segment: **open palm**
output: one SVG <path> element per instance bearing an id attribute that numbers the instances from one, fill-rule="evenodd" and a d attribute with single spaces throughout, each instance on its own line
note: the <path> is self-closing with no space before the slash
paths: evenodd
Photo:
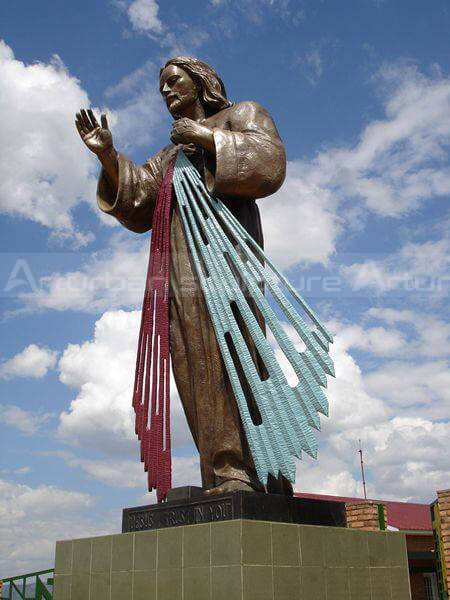
<path id="1" fill-rule="evenodd" d="M 113 144 L 111 131 L 109 129 L 108 123 L 105 114 L 101 115 L 101 126 L 99 125 L 93 112 L 91 109 L 86 110 L 82 109 L 77 113 L 75 123 L 81 138 L 87 147 L 94 153 L 98 155 L 111 148 Z"/>

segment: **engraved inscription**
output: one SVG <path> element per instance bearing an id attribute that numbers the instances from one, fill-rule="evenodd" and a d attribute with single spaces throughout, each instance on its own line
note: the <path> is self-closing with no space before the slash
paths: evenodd
<path id="1" fill-rule="evenodd" d="M 139 512 L 135 513 L 130 513 L 128 516 L 128 521 L 129 531 L 138 531 L 143 530 L 150 529 L 154 528 L 155 524 L 155 515 L 149 512 Z"/>
<path id="2" fill-rule="evenodd" d="M 231 501 L 222 501 L 218 503 L 209 506 L 210 513 L 210 517 L 209 521 L 217 521 L 226 520 L 231 518 Z"/>
<path id="3" fill-rule="evenodd" d="M 165 507 L 161 505 L 141 510 L 128 509 L 126 512 L 125 525 L 124 531 L 138 531 L 171 527 L 185 525 L 211 522 L 227 520 L 231 519 L 233 515 L 231 499 L 221 499 L 204 503 L 181 507 Z"/>
<path id="4" fill-rule="evenodd" d="M 201 504 L 200 506 L 195 506 L 194 509 L 194 523 L 200 523 L 205 522 L 204 513 L 204 508 Z"/>
<path id="5" fill-rule="evenodd" d="M 165 522 L 164 527 L 170 527 L 180 525 L 186 525 L 190 523 L 189 516 L 189 508 L 183 509 L 176 509 L 170 510 L 164 514 L 163 518 Z"/>

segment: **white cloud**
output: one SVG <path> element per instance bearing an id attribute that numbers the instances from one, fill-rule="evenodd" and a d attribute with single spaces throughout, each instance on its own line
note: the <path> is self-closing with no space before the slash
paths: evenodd
<path id="1" fill-rule="evenodd" d="M 447 447 L 450 433 L 449 412 L 449 383 L 448 368 L 442 360 L 422 361 L 420 341 L 413 339 L 413 344 L 417 349 L 416 361 L 407 361 L 410 332 L 396 329 L 373 328 L 332 322 L 327 325 L 337 333 L 330 351 L 335 363 L 336 379 L 329 378 L 327 395 L 330 403 L 330 418 L 322 418 L 322 432 L 317 434 L 320 445 L 317 463 L 307 457 L 298 463 L 296 488 L 302 491 L 363 497 L 359 467 L 358 440 L 362 439 L 369 497 L 428 502 L 432 500 L 436 490 L 447 486 L 450 475 Z M 376 369 L 363 373 L 351 353 L 360 349 L 379 356 L 384 342 L 391 353 L 402 357 L 402 361 L 390 361 Z M 410 328 L 416 315 L 410 311 L 396 311 L 392 309 L 372 309 L 368 317 L 393 323 L 406 322 Z M 425 316 L 429 321 L 435 317 Z"/>
<path id="2" fill-rule="evenodd" d="M 395 417 L 387 422 L 374 423 L 359 431 L 349 431 L 343 432 L 330 441 L 330 446 L 336 448 L 344 456 L 352 452 L 356 455 L 356 442 L 358 436 L 363 440 L 364 456 L 369 482 L 371 480 L 376 496 L 396 499 L 431 501 L 435 495 L 436 490 L 447 487 L 450 471 L 447 449 L 450 430 L 450 423 L 434 421 L 420 417 Z"/>
<path id="3" fill-rule="evenodd" d="M 137 240 L 129 239 L 123 243 L 123 236 L 119 234 L 110 238 L 109 246 L 107 250 L 94 254 L 81 270 L 62 273 L 54 273 L 42 280 L 36 291 L 21 294 L 20 298 L 28 311 L 47 309 L 62 311 L 71 310 L 96 313 L 115 308 L 126 307 L 134 308 L 141 306 L 144 292 L 149 249 L 149 236 L 142 237 Z"/>
<path id="4" fill-rule="evenodd" d="M 14 471 L 14 474 L 19 475 L 23 475 L 27 474 L 31 472 L 31 468 L 29 466 L 26 466 L 19 468 Z"/>
<path id="5" fill-rule="evenodd" d="M 105 95 L 108 99 L 116 97 L 124 97 L 135 96 L 142 92 L 142 86 L 149 82 L 155 83 L 154 77 L 158 75 L 157 67 L 152 60 L 147 60 L 144 64 L 137 68 L 133 71 L 126 75 L 116 84 L 109 86 L 105 91 Z M 157 84 L 152 86 L 157 88 Z"/>
<path id="6" fill-rule="evenodd" d="M 314 263 L 326 264 L 335 249 L 336 240 L 340 231 L 340 223 L 336 211 L 336 201 L 328 190 L 308 181 L 307 174 L 307 164 L 300 162 L 289 162 L 287 168 L 287 177 L 282 187 L 274 196 L 258 201 L 262 213 L 266 252 L 280 268 L 288 268 L 300 262 L 307 264 Z"/>
<path id="7" fill-rule="evenodd" d="M 134 0 L 127 7 L 127 2 L 115 2 L 118 8 L 126 13 L 133 30 L 139 34 L 145 34 L 157 41 L 160 46 L 167 49 L 168 53 L 167 58 L 174 56 L 187 55 L 191 55 L 197 49 L 209 40 L 209 34 L 205 31 L 192 23 L 188 24 L 178 20 L 172 21 L 170 29 L 158 16 L 159 10 L 159 6 L 156 0 Z"/>
<path id="8" fill-rule="evenodd" d="M 297 57 L 296 63 L 300 66 L 301 70 L 308 81 L 313 87 L 317 86 L 323 74 L 324 68 L 324 60 L 319 47 L 315 47 L 307 51 L 303 57 Z"/>
<path id="9" fill-rule="evenodd" d="M 134 431 L 134 413 L 131 405 L 140 317 L 140 312 L 108 311 L 96 322 L 94 339 L 81 345 L 69 344 L 59 362 L 60 376 L 61 382 L 77 389 L 77 397 L 71 402 L 70 411 L 61 413 L 58 431 L 61 438 L 70 443 L 96 449 L 108 455 L 138 454 L 138 443 Z M 189 444 L 191 439 L 173 379 L 171 384 L 173 447 Z"/>
<path id="10" fill-rule="evenodd" d="M 448 424 L 440 422 L 447 416 L 449 380 L 440 361 L 400 366 L 404 362 L 412 332 L 391 325 L 403 319 L 413 323 L 414 314 L 390 311 L 382 313 L 372 311 L 362 319 L 390 322 L 391 327 L 350 325 L 335 322 L 330 324 L 337 334 L 331 350 L 337 376 L 328 380 L 328 395 L 330 403 L 330 418 L 322 417 L 322 432 L 317 433 L 320 446 L 318 462 L 305 457 L 298 467 L 297 489 L 343 495 L 358 495 L 360 491 L 358 453 L 358 438 L 362 439 L 368 471 L 369 494 L 375 497 L 412 499 L 428 501 L 438 487 L 445 487 L 449 469 L 445 465 L 445 438 L 448 434 Z M 101 452 L 108 458 L 97 460 L 71 456 L 64 458 L 69 465 L 82 469 L 90 476 L 110 486 L 120 477 L 122 486 L 141 488 L 145 486 L 145 476 L 138 458 L 138 445 L 134 434 L 131 394 L 139 317 L 138 312 L 110 311 L 97 321 L 94 338 L 80 346 L 69 346 L 60 361 L 61 381 L 77 389 L 77 394 L 69 410 L 60 416 L 59 434 L 65 441 Z M 388 362 L 384 373 L 382 368 L 363 373 L 351 353 L 355 350 L 362 350 L 374 356 L 383 356 L 383 348 L 398 360 L 394 363 Z M 190 443 L 190 437 L 182 409 L 174 393 L 173 399 L 174 448 Z M 193 483 L 197 474 L 196 457 L 188 455 L 184 463 L 178 457 L 174 457 L 174 480 L 176 484 Z M 428 446 L 421 451 L 408 450 L 407 443 L 415 436 Z M 400 455 L 397 447 L 399 438 L 405 446 Z M 420 339 L 412 338 L 416 347 L 420 349 Z M 434 443 L 427 441 L 436 432 Z"/>
<path id="11" fill-rule="evenodd" d="M 450 81 L 442 77 L 427 77 L 411 66 L 396 65 L 380 70 L 377 80 L 385 95 L 385 119 L 371 122 L 361 133 L 358 143 L 351 147 L 328 147 L 311 159 L 288 162 L 287 177 L 282 189 L 273 196 L 259 202 L 262 211 L 267 252 L 281 268 L 288 268 L 300 263 L 304 264 L 319 263 L 327 265 L 336 248 L 337 240 L 345 227 L 361 227 L 364 202 L 366 209 L 383 216 L 400 216 L 420 206 L 426 199 L 450 193 L 450 172 L 448 168 L 447 153 L 450 137 Z M 421 244 L 409 243 L 394 257 L 379 261 L 369 261 L 343 268 L 343 274 L 356 289 L 372 283 L 380 289 L 387 285 L 396 285 L 407 277 L 410 270 L 437 269 L 443 264 L 443 258 L 448 252 L 448 242 L 443 240 Z M 153 67 L 144 65 L 142 73 L 150 73 Z M 135 74 L 131 74 L 132 88 Z"/>
<path id="12" fill-rule="evenodd" d="M 356 144 L 344 146 L 330 145 L 322 150 L 311 160 L 304 159 L 289 163 L 286 183 L 276 195 L 260 202 L 264 217 L 268 254 L 273 256 L 281 266 L 288 267 L 296 263 L 327 262 L 335 250 L 338 237 L 344 228 L 361 227 L 367 211 L 385 217 L 400 217 L 419 208 L 428 200 L 450 194 L 450 169 L 448 163 L 448 150 L 450 143 L 450 80 L 440 75 L 426 76 L 409 64 L 398 63 L 381 68 L 375 80 L 384 97 L 384 118 L 370 122 L 361 132 Z M 444 242 L 429 242 L 425 244 L 407 244 L 397 260 L 418 269 L 425 267 L 430 259 L 433 269 L 439 268 L 442 254 L 446 251 Z M 344 270 L 355 286 L 363 286 L 374 279 L 383 281 L 386 272 L 376 260 L 367 262 Z M 398 274 L 402 276 L 407 269 L 402 268 Z M 380 288 L 384 283 L 376 283 Z"/>
<path id="13" fill-rule="evenodd" d="M 370 393 L 377 395 L 396 407 L 396 411 L 402 410 L 401 414 L 412 416 L 419 414 L 424 417 L 435 419 L 446 419 L 450 413 L 450 373 L 448 361 L 444 360 L 436 360 L 419 363 L 413 360 L 392 361 L 368 373 L 364 378 L 366 387 Z"/>
<path id="14" fill-rule="evenodd" d="M 89 477 L 115 488 L 140 488 L 145 489 L 146 485 L 146 475 L 137 455 L 135 460 L 100 460 L 78 459 L 74 458 L 67 461 L 70 466 L 81 468 Z"/>
<path id="15" fill-rule="evenodd" d="M 126 233 L 112 236 L 107 250 L 93 254 L 81 269 L 64 273 L 54 272 L 41 279 L 33 292 L 22 293 L 18 295 L 27 311 L 44 310 L 73 310 L 96 313 L 110 309 L 140 307 L 142 302 L 149 248 L 149 239 L 146 235 L 133 239 Z M 271 198 L 261 201 L 267 253 L 280 268 L 290 268 L 301 260 L 305 263 L 320 262 L 326 264 L 334 250 L 336 238 L 340 229 L 339 221 L 333 211 L 334 203 L 328 193 L 309 188 L 295 173 L 295 167 L 290 166 L 287 180 L 281 191 Z M 298 234 L 298 222 L 304 225 L 304 233 Z"/>
<path id="16" fill-rule="evenodd" d="M 218 24 L 221 31 L 228 37 L 237 29 L 236 24 L 240 23 L 243 18 L 249 21 L 254 25 L 261 25 L 268 14 L 279 16 L 283 20 L 291 25 L 299 25 L 305 18 L 305 10 L 296 5 L 300 3 L 292 3 L 288 0 L 210 0 L 210 6 L 216 9 L 220 9 L 215 14 L 215 24 Z"/>
<path id="17" fill-rule="evenodd" d="M 78 230 L 71 213 L 82 202 L 94 203 L 95 195 L 95 158 L 83 145 L 74 126 L 75 111 L 90 104 L 88 96 L 77 79 L 70 75 L 60 58 L 56 55 L 47 63 L 38 62 L 28 65 L 14 58 L 13 50 L 0 39 L 0 75 L 2 82 L 2 94 L 0 100 L 0 111 L 2 115 L 1 146 L 8 149 L 4 154 L 0 166 L 0 211 L 11 216 L 29 219 L 50 229 L 53 238 L 60 241 L 67 240 L 77 246 L 86 245 L 93 237 L 91 233 Z"/>
<path id="18" fill-rule="evenodd" d="M 0 143 L 8 149 L 0 166 L 0 212 L 16 217 L 29 219 L 50 229 L 52 240 L 60 242 L 66 241 L 75 246 L 84 246 L 94 239 L 92 232 L 79 230 L 73 218 L 73 211 L 83 202 L 94 208 L 97 182 L 98 160 L 83 144 L 74 125 L 75 113 L 81 108 L 90 106 L 89 96 L 77 79 L 70 74 L 57 54 L 47 63 L 40 62 L 26 64 L 14 58 L 13 50 L 0 39 L 0 72 L 3 86 L 0 107 L 4 122 L 0 136 Z M 108 114 L 115 144 L 124 151 L 152 143 L 166 125 L 167 112 L 160 98 L 158 87 L 158 74 L 152 63 L 148 62 L 109 90 L 109 98 L 116 101 L 114 109 L 104 109 Z M 117 223 L 95 208 L 95 212 L 102 222 L 112 225 Z"/>
<path id="19" fill-rule="evenodd" d="M 353 475 L 350 471 L 348 463 L 342 460 L 336 459 L 330 452 L 325 455 L 325 448 L 322 448 L 317 462 L 306 459 L 302 461 L 297 461 L 297 470 L 295 490 L 301 492 L 334 495 L 352 496 L 357 497 L 361 495 L 361 484 Z"/>
<path id="20" fill-rule="evenodd" d="M 168 49 L 168 58 L 175 56 L 195 55 L 196 50 L 205 44 L 209 39 L 209 34 L 200 28 L 189 24 L 178 22 L 176 25 L 174 31 L 168 31 L 161 41 L 162 46 Z"/>
<path id="21" fill-rule="evenodd" d="M 139 459 L 137 453 L 135 458 L 131 460 L 105 459 L 91 459 L 79 458 L 72 453 L 62 452 L 44 452 L 43 455 L 55 455 L 64 460 L 69 467 L 82 469 L 89 477 L 114 488 L 134 488 L 145 490 L 147 486 L 147 476 Z M 188 485 L 200 485 L 200 472 L 198 456 L 190 456 L 186 457 L 172 456 L 172 487 Z"/>
<path id="22" fill-rule="evenodd" d="M 163 28 L 161 21 L 158 17 L 159 7 L 155 0 L 134 0 L 127 9 L 127 14 L 134 29 L 138 31 L 143 31 L 155 33 L 161 33 Z"/>
<path id="23" fill-rule="evenodd" d="M 341 267 L 340 272 L 347 279 L 354 290 L 359 290 L 365 288 L 372 288 L 381 294 L 392 290 L 399 289 L 420 292 L 434 293 L 439 295 L 446 291 L 449 285 L 450 245 L 450 238 L 443 238 L 435 241 L 431 240 L 421 243 L 407 243 L 398 251 L 378 260 L 371 259 L 363 262 Z"/>
<path id="24" fill-rule="evenodd" d="M 0 493 L 2 498 L 1 509 L 1 515 L 9 515 L 10 520 L 22 519 L 30 515 L 47 515 L 52 513 L 56 509 L 64 511 L 72 511 L 81 508 L 87 508 L 93 506 L 94 502 L 93 498 L 87 494 L 74 491 L 68 491 L 52 486 L 43 485 L 34 488 L 21 484 L 13 484 L 0 479 Z"/>
<path id="25" fill-rule="evenodd" d="M 337 347 L 347 352 L 354 350 L 361 350 L 382 358 L 392 357 L 361 375 L 360 385 L 372 399 L 377 398 L 382 402 L 389 414 L 407 417 L 420 416 L 426 419 L 444 420 L 450 412 L 450 372 L 446 358 L 450 353 L 450 324 L 434 316 L 407 310 L 399 310 L 387 308 L 371 308 L 363 319 L 383 321 L 390 325 L 390 330 L 383 327 L 368 327 L 332 322 L 327 325 L 337 333 L 336 338 Z M 334 390 L 342 384 L 342 372 L 335 382 L 331 381 L 330 389 Z M 354 383 L 356 379 L 353 372 L 351 379 Z"/>
<path id="26" fill-rule="evenodd" d="M 201 486 L 199 456 L 195 456 L 177 457 L 176 455 L 173 459 L 173 487 L 176 487 L 188 485 Z"/>
<path id="27" fill-rule="evenodd" d="M 0 576 L 9 576 L 17 574 L 36 571 L 54 566 L 55 540 L 76 538 L 109 533 L 117 529 L 117 524 L 108 517 L 90 520 L 76 513 L 94 507 L 95 499 L 88 494 L 46 485 L 32 487 L 0 479 L 0 537 L 2 541 L 2 551 L 0 555 Z M 26 521 L 27 527 L 23 526 Z"/>
<path id="28" fill-rule="evenodd" d="M 106 453 L 115 451 L 119 454 L 125 450 L 129 452 L 135 450 L 134 431 L 131 402 L 135 356 L 139 323 L 139 312 L 129 313 L 119 311 L 105 313 L 96 324 L 94 339 L 81 345 L 71 343 L 65 350 L 59 362 L 60 376 L 61 382 L 77 389 L 77 395 L 71 404 L 69 412 L 64 412 L 60 415 L 59 436 L 72 443 L 103 449 Z"/>
<path id="29" fill-rule="evenodd" d="M 354 358 L 349 354 L 346 340 L 340 338 L 338 333 L 330 350 L 330 354 L 334 361 L 336 378 L 328 378 L 328 395 L 330 402 L 330 415 L 329 419 L 324 418 L 324 431 L 335 432 L 362 427 L 374 422 L 384 421 L 388 419 L 391 413 L 389 409 L 379 398 L 370 396 L 366 390 L 361 370 Z"/>
<path id="30" fill-rule="evenodd" d="M 381 357 L 396 355 L 406 350 L 408 343 L 403 334 L 398 331 L 381 327 L 364 328 L 358 325 L 348 325 L 344 327 L 336 323 L 336 330 L 340 343 L 346 348 L 355 348 L 366 351 Z"/>
<path id="31" fill-rule="evenodd" d="M 368 310 L 367 314 L 369 318 L 383 321 L 390 325 L 405 326 L 409 328 L 413 333 L 413 337 L 408 340 L 408 350 L 410 356 L 425 357 L 437 357 L 448 356 L 450 353 L 450 323 L 433 314 L 432 315 L 421 312 L 416 312 L 406 309 L 400 310 L 389 308 L 374 308 Z M 391 328 L 391 333 L 397 333 Z"/>
<path id="32" fill-rule="evenodd" d="M 0 404 L 0 421 L 6 425 L 13 427 L 26 434 L 35 434 L 40 428 L 52 415 L 49 413 L 44 413 L 40 414 L 25 410 L 15 405 Z"/>
<path id="33" fill-rule="evenodd" d="M 317 176 L 329 186 L 333 186 L 338 194 L 360 198 L 370 210 L 383 216 L 399 216 L 419 207 L 427 198 L 450 194 L 450 171 L 448 167 L 447 149 L 450 141 L 450 80 L 441 76 L 429 77 L 422 74 L 412 65 L 398 63 L 386 66 L 379 71 L 377 79 L 385 94 L 385 119 L 372 122 L 363 131 L 357 145 L 352 148 L 334 148 L 320 154 L 314 162 L 318 170 Z"/>
<path id="34" fill-rule="evenodd" d="M 168 112 L 162 101 L 158 86 L 159 78 L 159 68 L 150 60 L 124 77 L 116 84 L 107 88 L 105 94 L 111 102 L 119 100 L 121 104 L 112 112 L 111 127 L 116 147 L 123 151 L 144 146 L 150 146 L 165 130 L 167 139 L 169 143 L 168 134 L 170 129 Z"/>
<path id="35" fill-rule="evenodd" d="M 21 377 L 42 378 L 47 374 L 48 370 L 53 369 L 56 363 L 58 353 L 47 348 L 40 347 L 32 343 L 22 351 L 0 365 L 0 379 L 8 379 L 16 377 Z"/>

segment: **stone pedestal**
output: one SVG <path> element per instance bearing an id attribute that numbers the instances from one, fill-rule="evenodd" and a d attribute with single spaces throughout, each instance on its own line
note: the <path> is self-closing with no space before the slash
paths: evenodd
<path id="1" fill-rule="evenodd" d="M 336 600 L 410 600 L 405 537 L 403 533 L 362 531 L 354 529 L 239 519 L 172 527 L 93 538 L 57 542 L 56 550 L 54 600 Z"/>
<path id="2" fill-rule="evenodd" d="M 291 497 L 281 495 L 239 491 L 206 497 L 194 491 L 202 489 L 189 487 L 171 490 L 170 501 L 163 503 L 123 509 L 122 533 L 178 526 L 239 519 L 245 519 L 289 523 L 346 527 L 345 503 L 339 502 Z"/>

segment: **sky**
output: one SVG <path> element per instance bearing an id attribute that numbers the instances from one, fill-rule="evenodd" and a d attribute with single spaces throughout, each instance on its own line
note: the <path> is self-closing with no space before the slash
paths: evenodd
<path id="1" fill-rule="evenodd" d="M 131 394 L 139 321 L 150 235 L 132 233 L 96 208 L 97 159 L 82 145 L 73 123 L 80 106 L 107 113 L 116 147 L 136 162 L 142 162 L 168 143 L 171 120 L 159 96 L 158 70 L 168 57 L 187 53 L 210 63 L 220 73 L 232 101 L 256 100 L 271 113 L 286 147 L 288 166 L 285 184 L 276 194 L 260 201 L 267 251 L 335 335 L 332 353 L 337 375 L 328 384 L 329 418 L 322 418 L 318 458 L 298 461 L 296 490 L 362 497 L 357 440 L 363 447 L 369 497 L 431 503 L 437 490 L 450 487 L 450 401 L 448 295 L 450 163 L 450 6 L 447 0 L 340 0 L 165 0 L 105 0 L 70 2 L 14 0 L 0 5 L 1 150 L 0 173 L 0 578 L 53 566 L 55 540 L 120 532 L 122 508 L 153 502 L 155 494 L 148 494 L 133 428 Z M 174 485 L 199 484 L 198 459 L 173 385 Z"/>

